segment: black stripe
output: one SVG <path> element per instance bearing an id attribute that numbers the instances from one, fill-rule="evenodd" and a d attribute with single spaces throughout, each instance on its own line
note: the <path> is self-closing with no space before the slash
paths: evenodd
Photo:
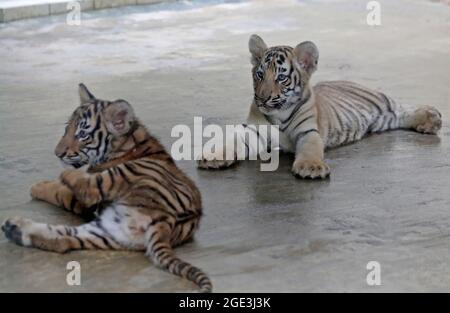
<path id="1" fill-rule="evenodd" d="M 97 188 L 99 191 L 102 202 L 105 198 L 105 197 L 102 187 L 103 182 L 103 178 L 102 178 L 101 174 L 97 174 L 99 175 L 96 175 L 96 182 Z"/>
<path id="2" fill-rule="evenodd" d="M 179 211 L 176 208 L 168 198 L 158 189 L 153 187 L 147 186 L 144 188 L 148 189 L 153 190 L 158 196 L 164 200 L 165 204 L 169 207 L 176 213 Z"/>
<path id="3" fill-rule="evenodd" d="M 162 165 L 149 159 L 141 159 L 143 160 L 138 160 L 140 161 L 139 165 L 145 168 L 155 170 L 154 168 L 145 166 L 140 162 L 144 162 L 153 165 L 162 170 L 165 174 L 160 175 L 163 177 L 166 176 L 170 177 L 173 181 L 179 184 L 184 186 L 184 183 L 182 182 L 176 177 L 166 168 Z"/>
<path id="4" fill-rule="evenodd" d="M 149 225 L 150 226 L 152 226 L 158 223 L 167 222 L 168 224 L 168 217 L 163 215 L 164 216 L 161 216 L 152 220 Z"/>
<path id="5" fill-rule="evenodd" d="M 210 285 L 210 280 L 206 275 L 197 282 L 201 285 L 206 284 Z"/>
<path id="6" fill-rule="evenodd" d="M 301 124 L 314 117 L 314 113 L 313 115 L 311 115 L 303 119 L 294 126 L 293 129 L 294 130 L 301 125 Z M 289 126 L 291 125 L 286 126 L 284 129 L 281 130 L 283 131 Z"/>
<path id="7" fill-rule="evenodd" d="M 361 129 L 362 127 L 361 122 L 357 115 L 350 109 L 348 109 L 345 105 L 340 102 L 336 102 L 340 107 L 342 111 L 342 112 L 351 123 L 352 119 L 356 121 L 358 125 L 358 129 L 353 129 L 349 127 L 348 136 L 349 136 L 351 131 L 354 131 L 353 137 L 353 141 L 355 141 L 355 139 L 358 133 L 362 131 Z"/>
<path id="8" fill-rule="evenodd" d="M 152 176 L 147 176 L 150 178 L 159 185 L 171 194 L 173 198 L 175 198 L 184 209 L 184 205 L 178 195 L 176 191 L 180 189 L 175 185 L 173 184 L 169 184 L 171 183 L 163 178 L 167 178 L 167 176 L 168 175 L 161 175 L 163 180 L 157 179 L 156 177 Z M 128 164 L 131 166 L 127 166 L 127 164 L 124 164 L 127 169 L 133 174 L 137 176 L 143 176 L 147 174 L 137 172 L 131 164 Z M 183 191 L 180 190 L 180 193 L 184 194 Z M 187 197 L 189 201 L 193 201 L 188 197 Z"/>
<path id="9" fill-rule="evenodd" d="M 394 122 L 395 118 L 391 116 L 387 118 L 389 119 L 388 120 L 387 125 L 388 129 L 392 129 L 393 128 L 392 123 Z"/>
<path id="10" fill-rule="evenodd" d="M 358 116 L 364 120 L 362 121 L 361 121 L 363 125 L 362 126 L 364 127 L 364 131 L 367 130 L 367 129 L 369 125 L 369 121 L 366 116 L 366 115 L 362 113 L 362 111 L 367 112 L 370 116 L 371 114 L 371 112 L 367 111 L 365 107 L 356 107 L 355 104 L 340 98 L 340 100 L 348 106 L 350 106 L 350 110 L 351 109 L 355 112 L 359 113 L 359 115 Z"/>
<path id="11" fill-rule="evenodd" d="M 197 212 L 187 211 L 177 215 L 176 219 L 176 224 L 178 224 L 190 221 L 194 219 L 198 219 L 201 215 L 201 213 Z"/>
<path id="12" fill-rule="evenodd" d="M 288 123 L 295 114 L 302 106 L 305 103 L 309 100 L 309 96 L 305 101 L 302 101 L 298 104 L 297 105 L 293 110 L 287 119 L 286 119 L 282 121 L 281 120 L 281 124 L 283 124 Z"/>
<path id="13" fill-rule="evenodd" d="M 179 273 L 181 274 L 184 269 L 188 266 L 190 266 L 185 262 L 180 262 L 176 268 Z"/>
<path id="14" fill-rule="evenodd" d="M 173 187 L 175 188 L 187 198 L 192 202 L 192 195 L 176 187 L 179 186 L 184 188 L 188 188 L 185 183 L 184 183 L 180 181 L 162 166 L 156 163 L 149 160 L 139 160 L 139 164 L 138 162 L 137 165 L 149 170 L 151 170 L 157 172 L 162 178 L 166 178 L 170 180 L 174 185 Z M 157 168 L 151 167 L 143 164 L 140 162 L 145 162 L 157 166 Z M 160 170 L 161 169 L 165 172 L 161 172 Z"/>
<path id="15" fill-rule="evenodd" d="M 111 191 L 114 186 L 115 180 L 114 176 L 111 170 L 112 169 L 107 169 L 108 174 L 110 179 L 110 188 L 109 186 L 108 191 Z"/>
<path id="16" fill-rule="evenodd" d="M 175 189 L 173 192 L 174 196 L 175 195 L 178 202 L 181 207 L 185 210 L 187 208 L 184 204 L 184 203 L 181 199 L 178 193 L 178 191 L 177 193 Z M 190 202 L 188 198 L 188 203 L 189 201 L 188 205 L 189 207 Z"/>
<path id="17" fill-rule="evenodd" d="M 101 158 L 104 158 L 106 155 L 107 150 L 109 143 L 110 139 L 110 135 L 108 133 L 105 139 L 104 146 L 103 150 L 101 154 Z"/>
<path id="18" fill-rule="evenodd" d="M 152 242 L 155 236 L 158 235 L 159 235 L 156 231 L 152 233 L 148 241 L 149 243 L 153 245 L 154 245 L 154 243 L 152 244 Z"/>
<path id="19" fill-rule="evenodd" d="M 318 133 L 318 130 L 316 129 L 309 129 L 309 130 L 302 132 L 298 134 L 297 134 L 296 138 L 296 142 L 297 142 L 302 138 L 308 134 L 312 132 L 314 132 Z"/>
<path id="20" fill-rule="evenodd" d="M 378 132 L 382 130 L 386 122 L 386 120 L 387 116 L 383 115 L 378 118 L 380 119 L 378 119 L 376 124 L 378 124 L 378 120 L 379 122 L 381 117 L 381 122 L 380 127 L 379 127 L 373 131 Z"/>
<path id="21" fill-rule="evenodd" d="M 189 228 L 186 234 L 185 238 L 189 238 L 195 230 L 196 228 L 197 223 L 194 221 L 192 222 L 188 225 Z M 183 228 L 187 226 L 187 224 L 185 224 L 184 223 Z"/>
<path id="22" fill-rule="evenodd" d="M 117 170 L 120 176 L 129 184 L 130 184 L 130 181 L 123 171 L 120 167 L 116 167 Z"/>
<path id="23" fill-rule="evenodd" d="M 114 239 L 114 238 L 105 227 L 103 227 L 102 223 L 101 218 L 97 217 L 98 218 L 95 218 L 93 222 L 97 227 L 98 228 L 106 235 L 107 235 L 109 239 L 118 245 L 121 246 L 121 243 L 120 243 Z"/>
<path id="24" fill-rule="evenodd" d="M 246 148 L 245 153 L 245 159 L 248 159 L 249 157 L 249 151 L 250 153 L 249 149 L 250 151 L 248 144 L 245 139 L 244 137 L 244 144 Z"/>
<path id="25" fill-rule="evenodd" d="M 87 238 L 83 239 L 86 241 L 94 247 L 94 248 L 99 249 L 104 249 L 98 245 L 94 242 Z"/>
<path id="26" fill-rule="evenodd" d="M 100 122 L 101 120 L 100 115 L 97 115 L 96 124 L 94 128 L 91 132 L 91 134 L 96 135 L 94 134 L 100 127 Z"/>
<path id="27" fill-rule="evenodd" d="M 102 240 L 105 245 L 106 246 L 110 248 L 112 248 L 110 244 L 107 240 L 107 239 L 102 236 L 99 234 L 93 231 L 88 231 L 90 234 Z"/>
<path id="28" fill-rule="evenodd" d="M 74 238 L 79 242 L 81 250 L 82 249 L 86 248 L 85 247 L 84 242 L 77 236 L 73 236 L 73 238 Z"/>
<path id="29" fill-rule="evenodd" d="M 394 115 L 395 117 L 395 113 L 393 109 L 392 108 L 390 99 L 383 93 L 379 92 L 381 93 L 378 93 L 381 98 L 383 99 L 386 104 L 388 111 Z"/>
<path id="30" fill-rule="evenodd" d="M 193 195 L 190 191 L 190 189 L 185 183 L 181 181 L 165 168 L 159 164 L 151 161 L 152 160 L 139 160 L 137 164 L 137 165 L 149 170 L 154 171 L 160 175 L 162 179 L 168 179 L 168 181 L 172 183 L 172 187 L 173 187 L 183 195 L 192 203 L 193 199 Z M 157 167 L 155 168 L 141 163 L 143 162 L 148 163 L 153 165 Z M 188 191 L 185 191 L 180 188 L 188 189 Z M 159 183 L 163 183 L 160 180 Z M 156 179 L 153 175 L 152 177 Z"/>
<path id="31" fill-rule="evenodd" d="M 338 139 L 337 137 L 338 144 L 340 141 L 340 135 L 343 131 L 344 133 L 344 126 L 342 121 L 341 118 L 333 105 L 328 106 L 331 108 L 337 119 L 339 124 L 340 130 L 341 131 L 337 132 L 338 134 Z M 329 129 L 331 130 L 331 126 Z"/>
<path id="32" fill-rule="evenodd" d="M 363 96 L 350 89 L 345 89 L 345 91 L 350 93 L 368 102 L 374 107 L 376 108 L 380 116 L 381 114 L 382 116 L 383 112 L 379 105 L 374 101 L 373 100 Z M 374 95 L 363 89 L 355 87 L 356 88 L 367 95 L 371 96 L 375 96 Z"/>
<path id="33" fill-rule="evenodd" d="M 154 257 L 159 258 L 159 253 L 164 253 L 163 249 L 164 250 L 168 248 L 167 247 L 166 244 L 161 242 L 157 242 L 154 246 L 152 250 L 152 253 L 156 256 Z M 159 244 L 161 245 L 155 248 L 156 244 L 157 245 Z"/>
<path id="34" fill-rule="evenodd" d="M 133 165 L 129 163 L 123 163 L 124 167 L 130 172 L 134 175 L 137 176 L 143 176 L 146 174 L 142 173 L 141 173 L 137 171 L 136 170 L 134 166 L 135 165 Z"/>

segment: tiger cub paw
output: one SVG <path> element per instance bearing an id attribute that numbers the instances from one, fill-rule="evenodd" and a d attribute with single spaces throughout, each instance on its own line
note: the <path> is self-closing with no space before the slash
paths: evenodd
<path id="1" fill-rule="evenodd" d="M 65 185 L 74 193 L 77 200 L 81 202 L 84 206 L 90 207 L 101 202 L 103 200 L 98 187 L 91 186 L 89 183 L 90 178 L 89 174 L 79 170 L 73 169 L 69 169 L 71 170 L 66 170 L 61 173 L 60 178 L 61 182 Z"/>
<path id="2" fill-rule="evenodd" d="M 14 217 L 9 219 L 5 221 L 1 227 L 1 229 L 4 233 L 7 238 L 18 245 L 25 246 L 31 246 L 31 240 L 29 235 L 29 231 L 32 226 L 33 221 L 25 218 L 18 217 Z"/>
<path id="3" fill-rule="evenodd" d="M 207 169 L 223 169 L 229 167 L 235 163 L 237 162 L 234 158 L 230 160 L 226 160 L 224 156 L 224 154 L 222 150 L 212 153 L 210 152 L 204 153 L 201 157 L 197 158 L 197 166 L 198 168 Z"/>
<path id="4" fill-rule="evenodd" d="M 324 179 L 330 175 L 330 169 L 328 165 L 324 162 L 320 160 L 296 160 L 292 167 L 292 171 L 295 176 L 301 178 L 319 179 L 318 178 Z"/>
<path id="5" fill-rule="evenodd" d="M 54 182 L 50 181 L 41 181 L 31 186 L 30 193 L 30 194 L 33 199 L 44 200 L 49 191 L 53 191 L 53 186 Z"/>
<path id="6" fill-rule="evenodd" d="M 82 171 L 74 169 L 70 169 L 68 170 L 64 170 L 60 175 L 60 179 L 62 183 L 71 189 L 72 189 L 76 187 L 76 185 L 79 185 L 82 179 L 86 178 L 86 174 Z"/>
<path id="7" fill-rule="evenodd" d="M 415 127 L 414 127 L 417 132 L 428 134 L 436 134 L 440 130 L 442 125 L 441 114 L 438 110 L 433 107 L 429 106 L 424 106 L 417 109 L 414 113 L 415 123 Z"/>

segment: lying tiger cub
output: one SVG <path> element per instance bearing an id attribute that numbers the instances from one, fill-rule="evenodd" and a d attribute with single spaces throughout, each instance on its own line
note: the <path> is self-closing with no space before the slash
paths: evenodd
<path id="1" fill-rule="evenodd" d="M 86 164 L 90 165 L 87 172 L 75 169 L 63 171 L 59 180 L 40 182 L 31 187 L 31 197 L 45 201 L 81 215 L 89 214 L 98 209 L 97 217 L 87 224 L 75 227 L 62 225 L 57 226 L 39 223 L 23 218 L 11 218 L 1 226 L 7 238 L 19 245 L 63 253 L 70 250 L 87 249 L 114 249 L 145 250 L 145 254 L 157 265 L 173 273 L 196 283 L 204 293 L 213 290 L 210 280 L 204 272 L 180 259 L 176 256 L 172 248 L 191 239 L 198 227 L 202 212 L 201 196 L 195 185 L 175 164 L 173 160 L 163 147 L 136 118 L 130 104 L 123 100 L 107 101 L 96 99 L 82 83 L 79 88 L 81 104 L 72 114 L 62 138 L 55 149 L 55 154 L 66 164 L 78 168 Z"/>
<path id="2" fill-rule="evenodd" d="M 286 46 L 277 46 L 269 48 L 259 36 L 251 35 L 249 42 L 251 57 L 254 91 L 254 98 L 247 121 L 243 128 L 237 129 L 235 135 L 238 139 L 237 147 L 245 147 L 246 158 L 255 158 L 261 150 L 256 146 L 263 145 L 279 146 L 282 150 L 295 153 L 295 160 L 291 169 L 295 176 L 303 178 L 326 178 L 330 172 L 329 166 L 324 161 L 324 149 L 338 146 L 357 141 L 367 134 L 395 129 L 409 129 L 428 134 L 436 134 L 441 127 L 441 115 L 434 107 L 424 106 L 410 112 L 399 105 L 386 95 L 351 82 L 341 81 L 322 82 L 311 88 L 309 84 L 310 77 L 317 68 L 319 51 L 313 42 L 302 42 L 294 48 Z M 217 151 L 206 153 L 198 162 L 198 167 L 212 169 L 228 167 L 237 161 L 236 154 L 234 159 L 224 159 L 227 150 L 238 151 L 233 140 Z M 272 142 L 258 132 L 256 125 L 279 125 L 279 142 Z M 250 142 L 244 132 L 256 132 L 259 143 Z"/>

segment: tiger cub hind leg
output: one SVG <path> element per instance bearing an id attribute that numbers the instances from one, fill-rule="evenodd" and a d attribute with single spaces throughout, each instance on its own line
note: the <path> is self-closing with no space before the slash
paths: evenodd
<path id="1" fill-rule="evenodd" d="M 422 106 L 417 109 L 412 113 L 407 116 L 405 122 L 407 127 L 416 131 L 420 133 L 429 134 L 436 134 L 441 129 L 442 125 L 442 116 L 440 112 L 435 108 L 431 106 Z"/>
<path id="2" fill-rule="evenodd" d="M 39 223 L 29 219 L 20 217 L 11 218 L 5 221 L 1 228 L 7 238 L 11 241 L 22 246 L 38 248 L 44 250 L 62 253 L 72 250 L 80 250 L 84 249 L 93 250 L 97 249 L 102 250 L 114 249 L 115 250 L 130 250 L 145 251 L 145 235 L 148 228 L 154 223 L 161 220 L 167 220 L 165 214 L 161 216 L 158 212 L 152 215 L 146 214 L 142 214 L 139 208 L 132 207 L 125 204 L 111 204 L 102 211 L 95 219 L 88 223 L 77 226 L 59 225 L 51 225 L 43 223 Z"/>
<path id="3" fill-rule="evenodd" d="M 4 222 L 1 228 L 7 238 L 16 244 L 27 247 L 31 247 L 53 252 L 64 253 L 73 250 L 89 249 L 92 250 L 99 249 L 103 250 L 124 248 L 108 234 L 107 234 L 93 222 L 79 226 L 51 225 L 43 223 L 39 223 L 29 219 L 20 217 L 16 217 L 8 219 Z"/>

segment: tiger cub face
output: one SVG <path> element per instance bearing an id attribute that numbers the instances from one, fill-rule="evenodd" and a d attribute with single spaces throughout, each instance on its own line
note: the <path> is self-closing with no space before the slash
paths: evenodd
<path id="1" fill-rule="evenodd" d="M 303 100 L 309 98 L 309 87 L 308 83 L 312 73 L 316 70 L 318 61 L 318 50 L 314 43 L 310 42 L 304 42 L 298 45 L 294 48 L 287 46 L 277 46 L 268 48 L 262 39 L 257 35 L 251 35 L 249 42 L 249 48 L 251 55 L 252 71 L 254 91 L 254 99 L 255 103 L 261 112 L 267 115 L 273 115 L 280 111 L 285 111 L 299 103 Z"/>
<path id="2" fill-rule="evenodd" d="M 78 168 L 84 165 L 96 165 L 105 162 L 111 150 L 113 141 L 127 134 L 136 121 L 130 104 L 123 100 L 107 101 L 96 99 L 83 84 L 79 84 L 80 101 L 80 105 L 75 109 L 68 122 L 63 136 L 60 140 L 55 149 L 56 156 L 66 165 Z"/>

